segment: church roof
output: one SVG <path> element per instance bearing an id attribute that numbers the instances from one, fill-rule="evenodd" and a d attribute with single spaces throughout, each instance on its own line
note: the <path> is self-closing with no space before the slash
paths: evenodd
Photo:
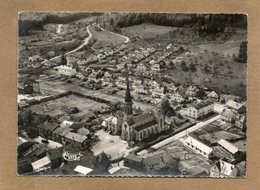
<path id="1" fill-rule="evenodd" d="M 135 116 L 132 117 L 133 119 L 134 124 L 140 123 L 145 121 L 149 121 L 155 118 L 154 117 L 152 114 L 148 113 L 145 113 Z"/>
<path id="2" fill-rule="evenodd" d="M 134 128 L 137 132 L 142 131 L 144 129 L 148 128 L 157 124 L 157 123 L 155 119 L 150 120 L 152 121 L 145 122 L 145 123 L 138 126 Z"/>

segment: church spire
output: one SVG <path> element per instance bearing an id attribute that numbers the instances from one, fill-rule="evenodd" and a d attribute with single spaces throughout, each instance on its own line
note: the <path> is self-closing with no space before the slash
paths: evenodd
<path id="1" fill-rule="evenodd" d="M 133 113 L 132 108 L 132 99 L 130 91 L 129 80 L 129 73 L 128 69 L 127 64 L 125 64 L 126 76 L 126 85 L 125 100 L 125 112 L 127 115 L 131 115 Z"/>

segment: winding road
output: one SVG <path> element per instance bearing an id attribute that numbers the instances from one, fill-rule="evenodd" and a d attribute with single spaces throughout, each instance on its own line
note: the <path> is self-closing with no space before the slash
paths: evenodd
<path id="1" fill-rule="evenodd" d="M 88 34 L 88 37 L 84 39 L 83 43 L 79 46 L 73 50 L 70 51 L 65 54 L 68 55 L 77 51 L 81 49 L 86 45 L 88 44 L 90 39 L 92 38 L 92 34 L 89 29 L 90 27 L 90 25 L 88 25 L 86 29 Z M 63 55 L 59 55 L 57 56 L 56 56 L 48 60 L 45 60 L 41 62 L 43 64 L 49 61 L 52 61 L 56 59 L 61 57 Z"/>
<path id="2" fill-rule="evenodd" d="M 66 53 L 65 55 L 68 55 L 73 53 L 81 49 L 85 46 L 88 45 L 89 42 L 93 35 L 92 34 L 90 31 L 90 26 L 92 25 L 88 25 L 86 28 L 88 35 L 88 37 L 84 39 L 83 43 L 81 45 L 74 49 Z M 106 30 L 100 27 L 101 30 L 121 37 L 125 39 L 125 42 L 123 43 L 128 43 L 130 41 L 129 37 L 119 34 L 109 31 Z M 57 56 L 56 56 L 48 60 L 45 60 L 41 62 L 43 64 L 49 61 L 52 61 L 56 59 L 61 57 L 63 55 L 59 55 Z M 61 25 L 58 25 L 59 28 L 58 29 L 60 32 Z"/>

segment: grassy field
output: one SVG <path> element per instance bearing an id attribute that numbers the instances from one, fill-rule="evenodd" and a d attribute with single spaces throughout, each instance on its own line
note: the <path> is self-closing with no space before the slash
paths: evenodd
<path id="1" fill-rule="evenodd" d="M 137 36 L 141 38 L 153 38 L 159 35 L 163 35 L 168 33 L 171 31 L 177 29 L 174 27 L 162 26 L 146 23 L 144 24 L 127 27 L 121 29 L 122 31 L 125 35 L 130 37 Z"/>
<path id="2" fill-rule="evenodd" d="M 77 107 L 81 113 L 82 112 L 87 113 L 91 111 L 91 110 L 95 111 L 94 110 L 101 108 L 101 106 L 106 105 L 89 99 L 79 97 L 74 95 L 69 95 L 71 96 L 64 97 L 54 100 L 49 101 L 47 102 L 41 103 L 37 105 L 31 106 L 30 109 L 35 112 L 42 114 L 57 115 L 62 115 L 66 114 L 66 113 L 63 108 L 66 107 Z"/>
<path id="3" fill-rule="evenodd" d="M 93 35 L 93 37 L 92 38 L 96 40 L 96 41 L 101 43 L 103 45 L 109 45 L 113 44 L 114 45 L 121 44 L 125 42 L 125 39 L 121 37 L 107 31 L 98 31 L 94 30 L 93 26 L 92 28 L 91 26 L 90 31 Z"/>
<path id="4" fill-rule="evenodd" d="M 247 76 L 247 64 L 234 61 L 231 52 L 238 52 L 238 46 L 229 46 L 230 48 L 228 50 L 228 46 L 222 44 L 218 45 L 209 44 L 204 46 L 204 48 L 193 46 L 190 50 L 196 55 L 192 56 L 180 55 L 180 57 L 183 57 L 181 62 L 175 63 L 175 67 L 173 69 L 169 69 L 163 72 L 163 74 L 167 74 L 171 76 L 176 82 L 183 84 L 189 84 L 204 85 L 210 88 L 217 89 L 221 92 L 225 93 L 229 93 L 242 96 L 245 96 L 246 92 Z M 183 63 L 185 63 L 189 69 L 192 64 L 195 66 L 196 70 L 192 71 L 190 69 L 185 71 L 181 68 Z M 219 52 L 208 50 L 207 46 L 210 46 L 215 49 L 217 48 Z"/>

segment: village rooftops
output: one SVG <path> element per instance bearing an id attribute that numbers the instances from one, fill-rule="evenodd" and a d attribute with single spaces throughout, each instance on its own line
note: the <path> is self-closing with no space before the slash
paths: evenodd
<path id="1" fill-rule="evenodd" d="M 82 143 L 87 139 L 87 137 L 76 133 L 70 132 L 66 134 L 66 138 L 70 139 L 77 142 Z"/>
<path id="2" fill-rule="evenodd" d="M 232 100 L 229 100 L 226 104 L 227 106 L 235 110 L 237 110 L 242 109 L 240 108 L 244 106 L 244 105 L 240 103 L 236 102 Z"/>
<path id="3" fill-rule="evenodd" d="M 218 141 L 219 146 L 220 145 L 231 153 L 234 154 L 238 152 L 240 150 L 232 144 L 227 141 L 223 139 L 219 140 L 221 141 Z"/>
<path id="4" fill-rule="evenodd" d="M 44 130 L 52 132 L 53 131 L 60 126 L 58 125 L 60 124 L 54 123 L 46 123 L 45 121 L 45 123 L 38 125 L 38 128 L 44 129 Z"/>
<path id="5" fill-rule="evenodd" d="M 202 101 L 198 103 L 193 104 L 192 106 L 199 110 L 200 109 L 201 109 L 210 105 L 214 103 L 213 102 L 209 100 L 204 100 L 206 101 Z"/>

